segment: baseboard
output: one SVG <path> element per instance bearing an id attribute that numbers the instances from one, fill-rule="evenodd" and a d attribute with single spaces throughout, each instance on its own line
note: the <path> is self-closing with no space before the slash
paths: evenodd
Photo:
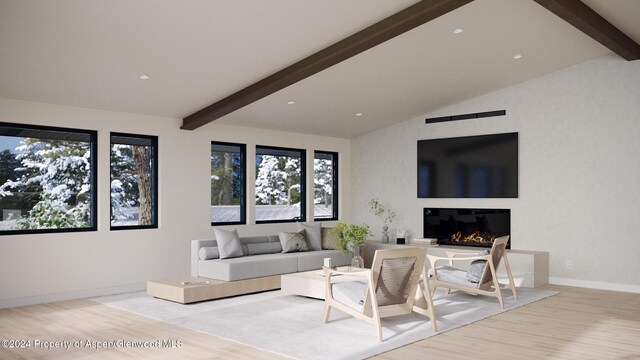
<path id="1" fill-rule="evenodd" d="M 615 283 L 595 281 L 573 279 L 567 278 L 549 277 L 549 284 L 559 285 L 588 288 L 606 290 L 625 292 L 636 293 L 640 293 L 640 286 L 638 285 Z"/>
<path id="2" fill-rule="evenodd" d="M 101 296 L 122 293 L 146 290 L 146 282 L 144 283 L 140 283 L 103 288 L 91 289 L 68 292 L 51 294 L 40 295 L 28 297 L 9 299 L 0 300 L 0 309 L 25 306 L 61 301 L 78 299 Z"/>

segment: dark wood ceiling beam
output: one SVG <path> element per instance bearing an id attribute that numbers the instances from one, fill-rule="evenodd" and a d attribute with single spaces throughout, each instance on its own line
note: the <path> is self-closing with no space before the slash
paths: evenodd
<path id="1" fill-rule="evenodd" d="M 623 58 L 629 61 L 640 59 L 640 45 L 626 35 L 580 0 L 534 0 L 539 4 L 591 37 Z"/>
<path id="2" fill-rule="evenodd" d="M 348 37 L 253 84 L 199 111 L 184 118 L 180 129 L 193 130 L 228 114 L 304 79 L 367 50 L 469 3 L 474 0 L 423 0 Z"/>

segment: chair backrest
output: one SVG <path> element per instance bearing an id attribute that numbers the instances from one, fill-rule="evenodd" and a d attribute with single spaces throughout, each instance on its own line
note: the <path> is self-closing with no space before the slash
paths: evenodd
<path id="1" fill-rule="evenodd" d="M 378 307 L 397 305 L 408 305 L 412 307 L 427 252 L 427 248 L 416 248 L 411 247 L 404 249 L 392 249 L 376 250 L 372 266 L 375 294 Z M 366 303 L 370 303 L 369 298 Z"/>
<path id="2" fill-rule="evenodd" d="M 506 246 L 510 236 L 506 235 L 495 239 L 491 248 L 490 252 L 491 260 L 493 264 L 495 270 L 497 271 L 499 265 L 506 250 Z M 493 280 L 493 277 L 489 266 L 485 266 L 482 276 L 479 282 L 479 286 L 482 286 L 484 284 L 491 284 Z"/>
<path id="3" fill-rule="evenodd" d="M 375 290 L 378 305 L 383 306 L 395 304 L 406 303 L 409 293 L 413 272 L 417 258 L 418 257 L 408 257 L 389 259 L 383 260 Z"/>

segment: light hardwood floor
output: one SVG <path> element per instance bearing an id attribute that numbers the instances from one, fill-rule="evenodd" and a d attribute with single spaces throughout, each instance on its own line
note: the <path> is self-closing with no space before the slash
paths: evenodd
<path id="1" fill-rule="evenodd" d="M 546 285 L 545 288 L 560 291 L 560 294 L 403 347 L 378 356 L 374 359 L 616 359 L 622 360 L 640 359 L 640 294 L 625 293 Z M 31 340 L 32 348 L 12 349 L 0 348 L 0 359 L 85 359 L 89 358 L 130 359 L 285 359 L 280 356 L 247 346 L 162 322 L 86 300 L 75 300 L 48 304 L 0 310 L 0 339 Z M 73 349 L 67 350 L 34 348 L 34 340 L 61 341 L 111 341 L 118 339 L 132 341 L 181 340 L 183 346 L 155 349 Z"/>

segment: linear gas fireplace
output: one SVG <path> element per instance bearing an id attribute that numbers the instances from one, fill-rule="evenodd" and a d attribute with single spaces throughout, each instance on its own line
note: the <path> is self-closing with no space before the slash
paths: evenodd
<path id="1" fill-rule="evenodd" d="M 423 233 L 425 238 L 436 238 L 439 245 L 450 245 L 484 247 L 491 247 L 494 239 L 501 236 L 510 235 L 510 209 L 478 209 L 456 208 L 424 208 L 423 217 Z M 507 244 L 507 249 L 509 249 L 511 244 L 511 238 Z"/>

